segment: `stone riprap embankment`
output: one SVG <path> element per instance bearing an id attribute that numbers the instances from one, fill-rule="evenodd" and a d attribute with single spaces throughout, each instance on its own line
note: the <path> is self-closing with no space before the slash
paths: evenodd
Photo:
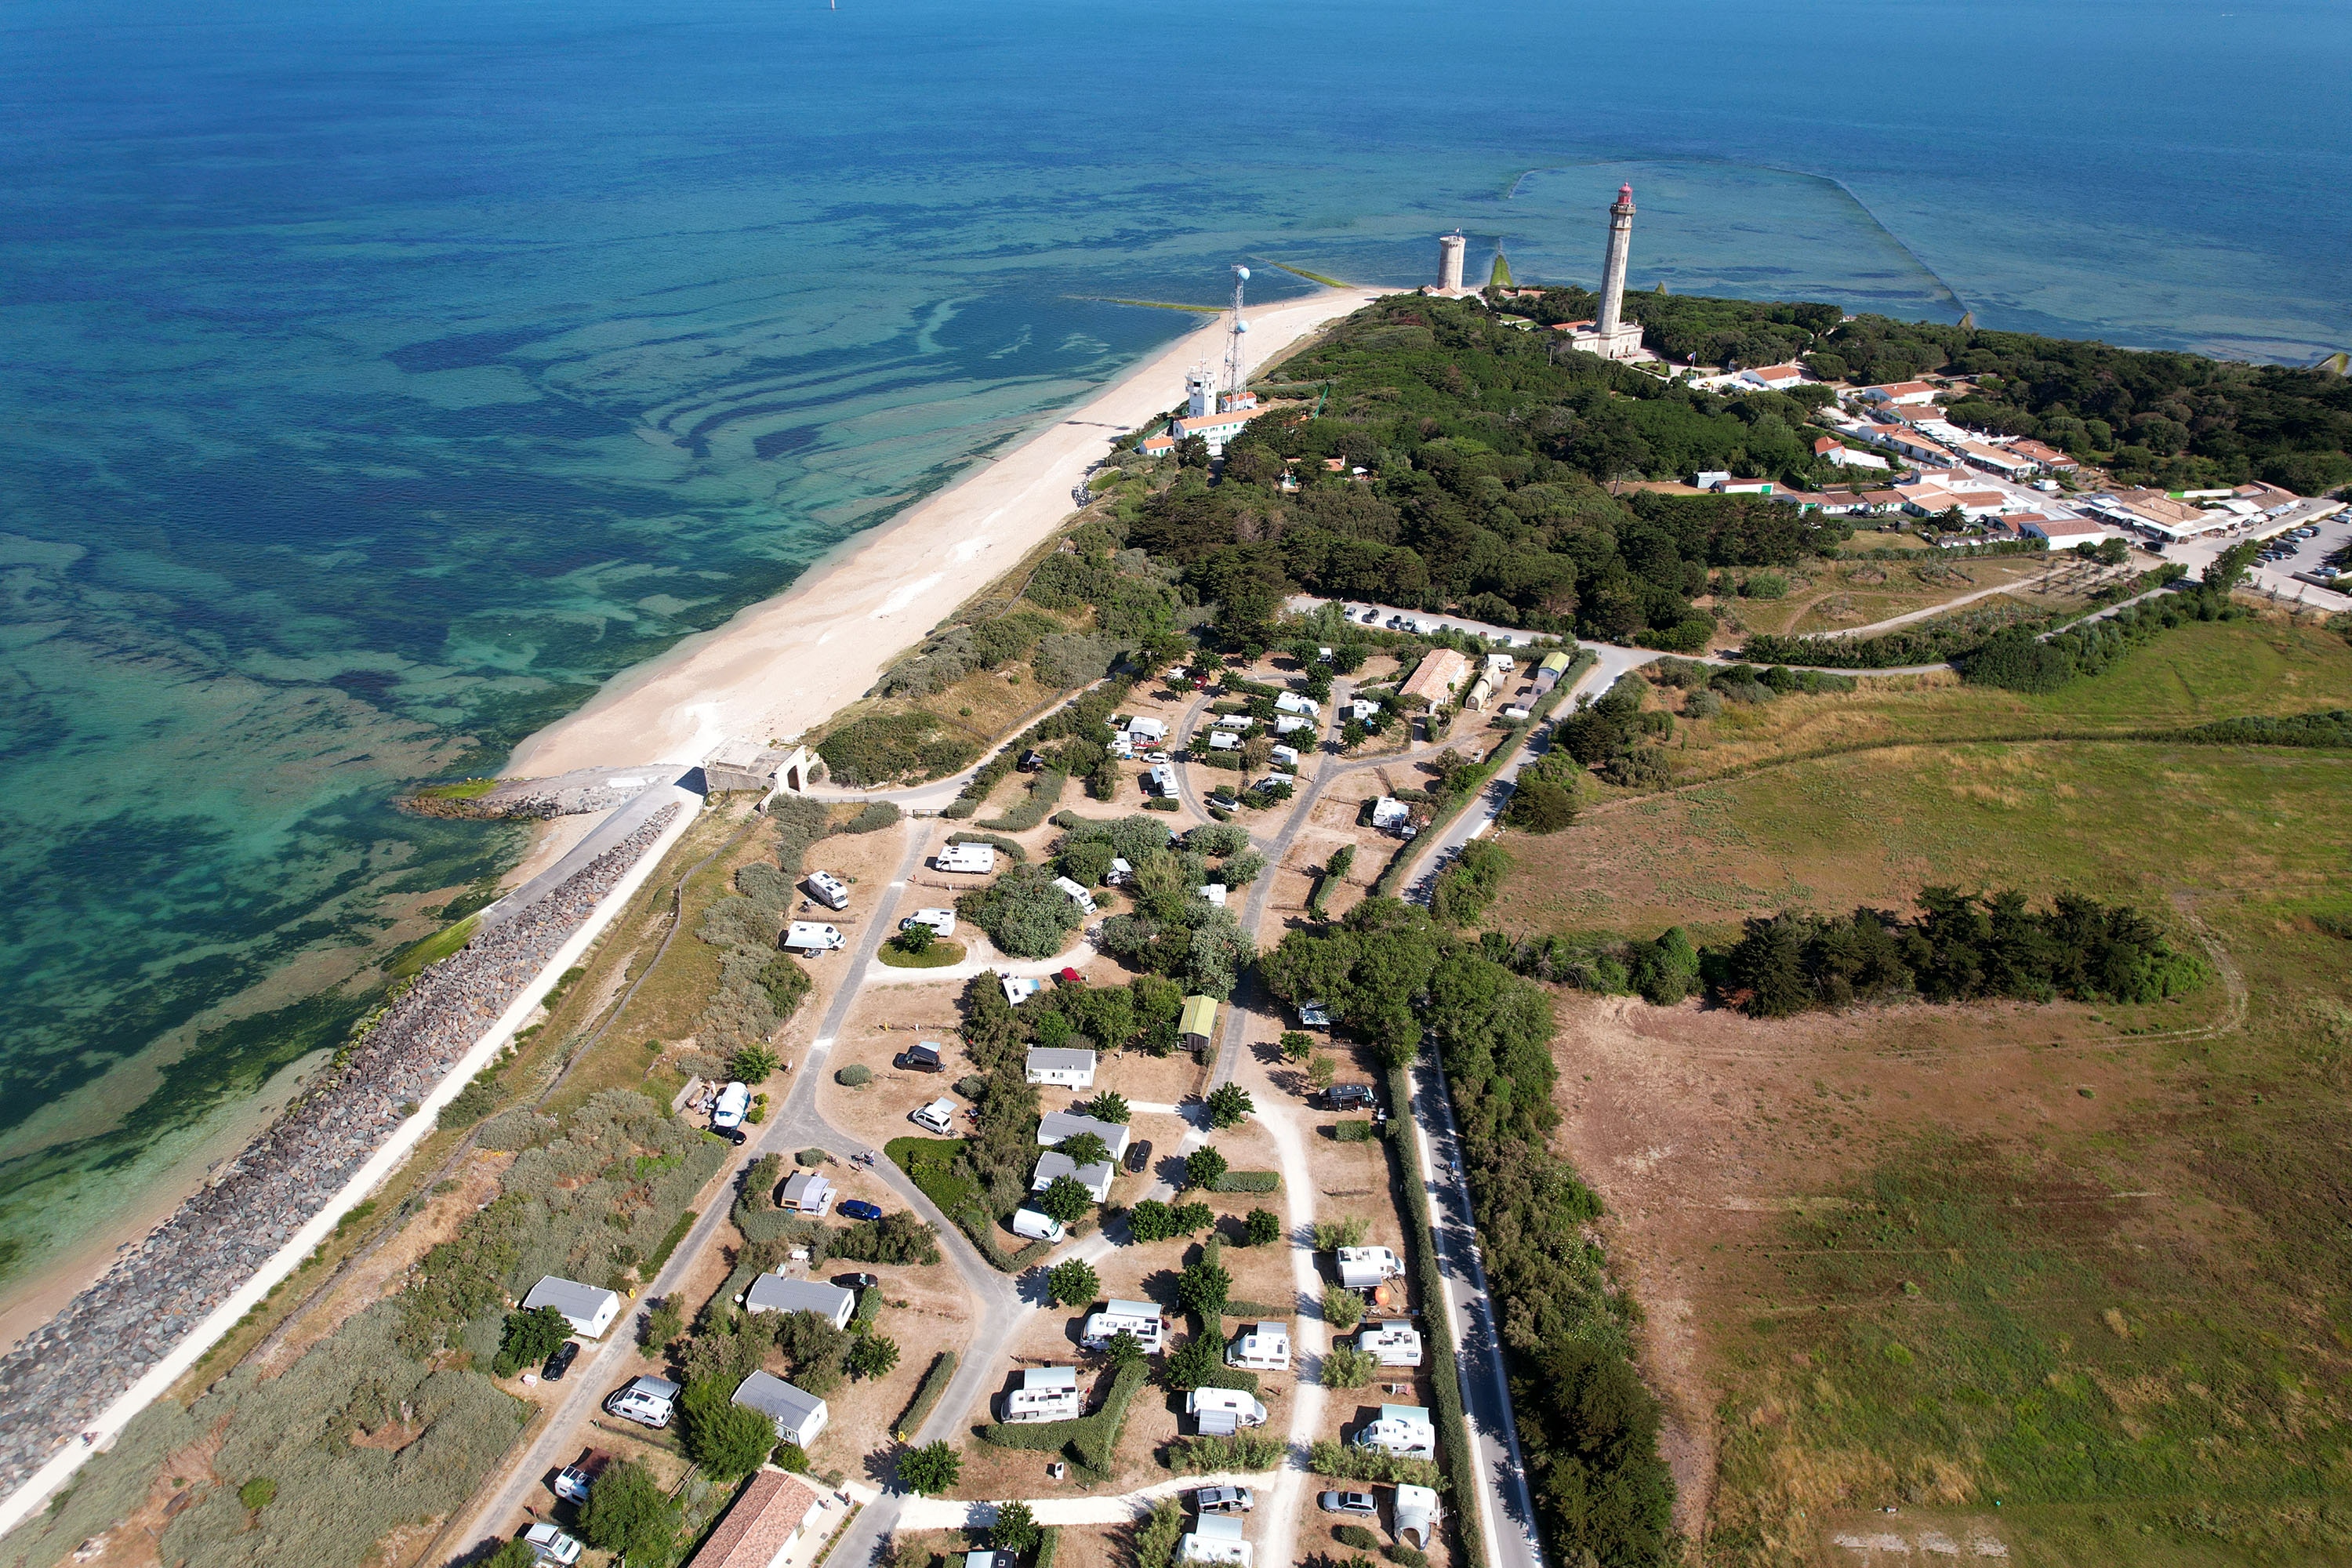
<path id="1" fill-rule="evenodd" d="M 70 1441 L 318 1214 L 489 1028 L 656 839 L 678 806 L 656 812 L 625 838 L 527 909 L 477 934 L 466 949 L 426 969 L 352 1047 L 215 1178 L 57 1315 L 0 1360 L 0 1496 L 16 1489 L 60 1446 Z"/>
<path id="2" fill-rule="evenodd" d="M 550 778 L 502 781 L 482 795 L 451 799 L 421 793 L 402 802 L 406 809 L 420 815 L 480 819 L 547 820 L 562 816 L 608 812 L 635 797 L 653 785 L 668 781 L 679 770 L 656 764 L 640 768 L 608 768 L 581 770 Z"/>

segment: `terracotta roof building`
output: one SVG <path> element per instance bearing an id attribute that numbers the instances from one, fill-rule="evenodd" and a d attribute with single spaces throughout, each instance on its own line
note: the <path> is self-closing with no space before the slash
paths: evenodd
<path id="1" fill-rule="evenodd" d="M 689 1568 L 768 1568 L 795 1542 L 807 1519 L 819 1501 L 818 1494 L 806 1481 L 781 1469 L 764 1468 L 755 1476 L 690 1563 Z"/>
<path id="2" fill-rule="evenodd" d="M 1468 657 L 1452 648 L 1433 648 L 1424 655 L 1412 676 L 1401 689 L 1401 696 L 1420 696 L 1433 707 L 1444 706 L 1451 702 L 1462 689 L 1470 672 Z"/>

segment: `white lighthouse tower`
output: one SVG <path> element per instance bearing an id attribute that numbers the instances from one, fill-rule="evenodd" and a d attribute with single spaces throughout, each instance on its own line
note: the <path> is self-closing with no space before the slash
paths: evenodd
<path id="1" fill-rule="evenodd" d="M 1635 208 L 1630 184 L 1625 184 L 1610 209 L 1610 231 L 1599 297 L 1599 314 L 1595 322 L 1580 326 L 1570 333 L 1570 348 L 1614 360 L 1628 361 L 1647 357 L 1643 349 L 1640 324 L 1622 320 L 1622 303 L 1630 251 L 1631 234 Z"/>
<path id="2" fill-rule="evenodd" d="M 1465 238 L 1458 230 L 1440 237 L 1440 273 L 1438 286 L 1440 292 L 1458 293 L 1464 290 Z"/>

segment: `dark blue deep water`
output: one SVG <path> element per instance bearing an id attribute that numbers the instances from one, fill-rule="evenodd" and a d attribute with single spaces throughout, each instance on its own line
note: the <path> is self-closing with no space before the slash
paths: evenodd
<path id="1" fill-rule="evenodd" d="M 383 4 L 29 0 L 0 15 L 0 1251 L 24 1268 L 92 1226 L 278 1067 L 342 1028 L 349 1005 L 326 992 L 387 928 L 510 859 L 511 837 L 395 816 L 383 803 L 402 780 L 482 766 L 614 672 L 721 618 L 1190 323 L 1099 297 L 1215 300 L 1228 261 L 1276 259 L 1369 283 L 1426 281 L 1439 228 L 1465 226 L 1479 269 L 1500 241 L 1521 279 L 1592 279 L 1608 194 L 1630 177 L 1641 196 L 1634 284 L 1780 297 L 2295 362 L 2352 342 L 2352 10 L 2338 0 L 1648 0 L 1102 5 L 1065 0 L 602 0 Z"/>

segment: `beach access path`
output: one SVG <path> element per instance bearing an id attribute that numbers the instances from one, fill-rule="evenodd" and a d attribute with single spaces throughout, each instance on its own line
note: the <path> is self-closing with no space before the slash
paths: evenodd
<path id="1" fill-rule="evenodd" d="M 524 741 L 503 770 L 507 775 L 554 775 L 583 768 L 656 762 L 697 763 L 729 739 L 791 740 L 859 700 L 896 658 L 958 608 L 978 586 L 1010 570 L 1067 520 L 1071 492 L 1118 434 L 1139 427 L 1181 401 L 1183 369 L 1202 358 L 1222 359 L 1220 318 L 1184 335 L 1076 408 L 1058 415 L 1021 445 L 975 467 L 956 483 L 816 564 L 785 593 L 615 679 L 583 708 Z M 1387 291 L 1350 287 L 1248 309 L 1248 342 L 1265 361 Z"/>

